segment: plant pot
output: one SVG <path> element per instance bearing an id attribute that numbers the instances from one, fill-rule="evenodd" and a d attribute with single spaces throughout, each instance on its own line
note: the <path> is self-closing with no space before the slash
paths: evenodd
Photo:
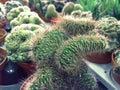
<path id="1" fill-rule="evenodd" d="M 23 69 L 25 72 L 26 73 L 29 75 L 35 72 L 37 67 L 37 63 L 29 62 L 17 62 L 18 65 L 22 68 L 23 68 Z"/>
<path id="2" fill-rule="evenodd" d="M 112 75 L 115 81 L 119 84 L 120 84 L 120 75 L 115 72 L 116 67 L 113 67 L 112 70 Z M 119 65 L 119 67 L 120 67 L 120 66 Z"/>
<path id="3" fill-rule="evenodd" d="M 106 64 L 111 62 L 111 53 L 109 52 L 104 53 L 100 53 L 94 52 L 95 53 L 91 53 L 84 58 L 91 62 L 99 64 Z"/>
<path id="4" fill-rule="evenodd" d="M 0 43 L 5 41 L 5 37 L 7 36 L 7 31 L 3 29 L 0 29 Z"/>
<path id="5" fill-rule="evenodd" d="M 0 2 L 4 4 L 7 0 L 0 0 Z"/>
<path id="6" fill-rule="evenodd" d="M 20 90 L 29 90 L 30 87 L 32 82 L 36 79 L 35 74 L 34 74 L 30 76 L 23 82 L 23 83 L 20 88 Z"/>
<path id="7" fill-rule="evenodd" d="M 3 58 L 2 62 L 0 62 L 0 86 L 2 83 L 2 71 L 7 61 L 7 53 L 5 49 L 4 51 L 4 49 L 0 47 L 0 56 L 4 57 Z"/>

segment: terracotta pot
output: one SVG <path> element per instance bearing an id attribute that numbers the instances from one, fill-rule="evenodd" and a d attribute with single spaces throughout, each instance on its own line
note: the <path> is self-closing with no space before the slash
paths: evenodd
<path id="1" fill-rule="evenodd" d="M 117 67 L 113 67 L 112 70 L 112 75 L 115 81 L 120 84 L 120 75 L 119 75 L 113 70 Z"/>
<path id="2" fill-rule="evenodd" d="M 7 31 L 3 29 L 0 29 L 0 42 L 4 42 L 5 40 L 6 35 L 7 37 Z"/>
<path id="3" fill-rule="evenodd" d="M 106 64 L 111 62 L 111 53 L 109 52 L 103 53 L 99 53 L 93 52 L 95 53 L 92 53 L 86 56 L 85 59 L 86 59 L 91 62 L 99 64 Z"/>
<path id="4" fill-rule="evenodd" d="M 22 68 L 24 68 L 22 69 L 26 72 L 24 73 L 27 73 L 28 75 L 34 73 L 35 72 L 37 67 L 37 63 L 29 62 L 31 63 L 23 62 L 17 62 L 18 65 Z"/>
<path id="5" fill-rule="evenodd" d="M 0 0 L 0 2 L 4 4 L 7 0 Z"/>
<path id="6" fill-rule="evenodd" d="M 3 58 L 2 62 L 0 62 L 0 86 L 2 82 L 2 71 L 7 61 L 7 53 L 5 49 L 4 51 L 4 49 L 0 47 L 0 56 L 4 57 Z"/>
<path id="7" fill-rule="evenodd" d="M 0 28 L 2 28 L 6 25 L 6 21 L 2 21 L 1 23 L 0 21 Z"/>
<path id="8" fill-rule="evenodd" d="M 33 75 L 29 76 L 23 83 L 20 88 L 20 90 L 29 90 L 30 85 L 31 87 L 31 82 L 33 82 L 36 78 L 34 73 Z"/>

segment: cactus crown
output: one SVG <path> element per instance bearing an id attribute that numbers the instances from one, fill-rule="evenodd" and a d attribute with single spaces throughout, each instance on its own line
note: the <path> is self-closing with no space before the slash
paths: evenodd
<path id="1" fill-rule="evenodd" d="M 55 57 L 55 61 L 59 69 L 60 69 L 68 73 L 72 73 L 73 74 L 80 70 L 79 68 L 80 66 L 79 67 L 82 58 L 88 54 L 92 52 L 100 52 L 104 50 L 105 48 L 106 50 L 107 44 L 106 39 L 100 36 L 94 36 L 85 35 L 81 36 L 73 37 L 73 38 L 68 40 L 64 42 L 56 52 Z"/>
<path id="2" fill-rule="evenodd" d="M 94 29 L 95 25 L 95 21 L 94 20 L 84 19 L 80 18 L 82 19 L 78 18 L 77 18 L 70 16 L 64 16 L 58 23 L 60 27 L 62 27 L 66 32 L 67 33 L 70 35 L 75 35 L 84 34 L 88 34 L 90 30 L 91 31 Z"/>

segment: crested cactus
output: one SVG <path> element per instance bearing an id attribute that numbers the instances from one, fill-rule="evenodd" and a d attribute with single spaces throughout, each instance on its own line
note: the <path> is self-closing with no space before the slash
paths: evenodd
<path id="1" fill-rule="evenodd" d="M 16 26 L 18 26 L 22 24 L 29 24 L 30 23 L 40 25 L 41 24 L 45 25 L 45 22 L 39 17 L 37 13 L 33 12 L 22 12 L 17 16 L 19 17 L 14 18 L 10 23 L 11 27 L 14 28 Z"/>
<path id="2" fill-rule="evenodd" d="M 86 73 L 85 74 L 81 76 L 79 82 L 78 82 L 80 86 L 81 90 L 95 90 L 95 89 L 97 86 L 96 80 L 95 80 L 94 76 L 90 75 L 92 74 Z"/>
<path id="3" fill-rule="evenodd" d="M 30 51 L 31 51 L 33 46 L 32 41 L 31 43 L 30 38 L 36 36 L 34 35 L 36 34 L 31 31 L 25 30 L 27 31 L 16 31 L 12 32 L 6 37 L 4 46 L 6 49 L 8 53 L 8 55 L 12 61 L 21 61 L 22 60 L 23 61 L 30 60 L 29 50 Z"/>
<path id="4" fill-rule="evenodd" d="M 86 34 L 90 32 L 88 31 L 92 31 L 94 29 L 95 25 L 95 21 L 94 20 L 86 19 L 82 19 L 81 17 L 81 19 L 70 16 L 65 16 L 59 21 L 58 25 L 64 29 L 69 35 L 73 35 Z"/>
<path id="5" fill-rule="evenodd" d="M 58 14 L 54 5 L 53 4 L 49 4 L 47 8 L 46 15 L 45 13 L 45 18 L 50 19 L 54 18 L 52 17 L 57 17 L 58 15 Z"/>
<path id="6" fill-rule="evenodd" d="M 79 60 L 88 54 L 95 51 L 98 52 L 100 52 L 107 48 L 108 48 L 108 46 L 107 42 L 105 38 L 101 36 L 94 36 L 96 35 L 91 36 L 87 35 L 85 35 L 81 36 L 73 37 L 73 38 L 68 40 L 64 42 L 56 52 L 55 57 L 55 62 L 59 69 L 64 71 L 68 73 L 74 74 L 78 73 L 78 71 L 80 70 L 80 66 L 81 60 Z"/>
<path id="7" fill-rule="evenodd" d="M 7 13 L 13 8 L 15 8 L 19 6 L 23 6 L 22 5 L 19 1 L 11 0 L 13 1 L 6 1 L 5 4 L 5 8 Z"/>
<path id="8" fill-rule="evenodd" d="M 18 6 L 18 7 L 11 9 L 7 14 L 7 19 L 10 21 L 17 17 L 21 12 L 30 12 L 30 11 L 29 7 L 25 6 Z"/>
<path id="9" fill-rule="evenodd" d="M 49 60 L 49 58 L 52 58 L 54 53 L 55 53 L 56 50 L 61 44 L 64 40 L 65 38 L 66 40 L 66 34 L 62 31 L 58 29 L 53 29 L 53 30 L 46 33 L 43 37 L 38 39 L 35 44 L 33 48 L 33 52 L 35 56 L 36 60 Z"/>
<path id="10" fill-rule="evenodd" d="M 99 20 L 98 21 L 95 25 L 96 27 L 95 26 L 95 31 L 96 31 L 101 34 L 106 36 L 108 38 L 110 47 L 110 50 L 112 50 L 120 46 L 120 41 L 119 37 L 120 33 L 120 25 L 119 21 L 116 21 L 118 20 L 113 17 L 104 17 Z"/>
<path id="11" fill-rule="evenodd" d="M 71 13 L 74 9 L 74 3 L 72 2 L 67 2 L 63 8 L 62 11 L 63 16 L 64 14 L 66 15 L 69 14 L 67 15 L 71 14 Z"/>

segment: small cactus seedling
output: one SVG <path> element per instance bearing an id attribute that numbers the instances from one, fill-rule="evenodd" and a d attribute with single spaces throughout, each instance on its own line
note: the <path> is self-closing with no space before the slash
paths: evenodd
<path id="1" fill-rule="evenodd" d="M 53 4 L 49 4 L 47 8 L 46 15 L 45 13 L 45 18 L 50 19 L 54 18 L 52 17 L 57 17 L 58 15 L 58 14 L 56 10 L 54 5 Z"/>

